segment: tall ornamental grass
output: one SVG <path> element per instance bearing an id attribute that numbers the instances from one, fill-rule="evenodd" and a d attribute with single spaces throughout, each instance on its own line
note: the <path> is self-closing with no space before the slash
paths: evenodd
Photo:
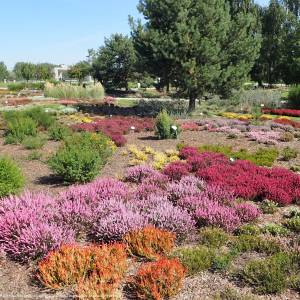
<path id="1" fill-rule="evenodd" d="M 48 97 L 62 99 L 95 99 L 99 100 L 103 99 L 105 94 L 103 86 L 99 83 L 92 85 L 86 86 L 86 87 L 68 84 L 61 83 L 56 85 L 50 84 L 52 83 L 46 83 L 44 93 L 46 97 Z"/>

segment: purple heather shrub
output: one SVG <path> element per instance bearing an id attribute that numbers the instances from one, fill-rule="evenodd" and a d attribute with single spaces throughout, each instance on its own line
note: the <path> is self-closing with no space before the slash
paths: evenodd
<path id="1" fill-rule="evenodd" d="M 188 196 L 194 196 L 198 194 L 204 189 L 205 185 L 204 181 L 194 176 L 189 175 L 184 177 L 178 182 L 170 182 L 167 187 L 168 197 L 168 199 L 174 203 L 176 203 L 178 200 Z"/>
<path id="2" fill-rule="evenodd" d="M 138 199 L 142 200 L 143 199 L 147 199 L 153 195 L 157 197 L 162 197 L 167 196 L 167 192 L 159 185 L 152 183 L 144 182 L 140 184 L 139 184 L 133 194 L 133 199 Z"/>
<path id="3" fill-rule="evenodd" d="M 148 225 L 147 219 L 143 216 L 131 210 L 123 204 L 119 202 L 119 211 L 111 212 L 105 216 L 99 218 L 93 225 L 91 232 L 92 237 L 97 241 L 104 242 L 118 241 L 122 239 L 124 235 L 131 231 L 143 228 Z"/>
<path id="4" fill-rule="evenodd" d="M 208 225 L 220 227 L 229 232 L 234 230 L 241 225 L 241 221 L 239 217 L 235 208 L 221 205 L 218 202 L 209 201 L 202 204 L 200 208 L 196 210 L 195 215 L 196 219 L 200 225 Z"/>
<path id="5" fill-rule="evenodd" d="M 250 203 L 238 203 L 240 204 L 236 204 L 235 207 L 237 213 L 239 217 L 242 222 L 249 222 L 253 221 L 258 218 L 261 214 L 261 212 L 259 208 L 255 205 Z"/>
<path id="6" fill-rule="evenodd" d="M 187 236 L 193 232 L 195 228 L 195 222 L 190 214 L 186 210 L 179 207 L 173 206 L 171 202 L 165 201 L 166 202 L 161 202 L 147 212 L 144 216 L 148 218 L 149 223 L 159 228 L 169 231 L 173 232 L 178 236 L 176 237 L 181 239 Z"/>
<path id="7" fill-rule="evenodd" d="M 138 165 L 140 166 L 136 166 L 128 168 L 127 168 L 124 179 L 126 181 L 136 183 L 140 183 L 144 180 L 150 177 L 154 178 L 152 177 L 158 176 L 159 172 L 147 165 Z"/>
<path id="8" fill-rule="evenodd" d="M 110 199 L 122 200 L 128 196 L 129 190 L 126 184 L 120 181 L 110 178 L 105 179 L 99 179 L 91 183 L 84 185 L 80 185 L 71 187 L 66 191 L 61 194 L 60 197 L 63 201 L 67 199 L 84 199 L 88 204 L 92 205 L 100 201 Z"/>
<path id="9" fill-rule="evenodd" d="M 63 227 L 58 221 L 59 209 L 56 201 L 49 196 L 41 193 L 35 195 L 28 192 L 18 197 L 10 197 L 3 199 L 0 204 L 0 247 L 13 259 L 20 261 L 25 262 L 31 259 L 36 259 L 44 257 L 50 251 L 57 248 L 63 243 L 73 242 L 75 238 L 74 233 L 71 229 Z"/>
<path id="10" fill-rule="evenodd" d="M 280 139 L 281 135 L 280 132 L 271 131 L 267 132 L 263 131 L 251 131 L 246 134 L 246 138 L 247 137 L 251 140 L 258 141 L 256 142 L 261 143 L 269 145 L 276 145 Z"/>
<path id="11" fill-rule="evenodd" d="M 218 202 L 222 204 L 231 205 L 236 199 L 236 198 L 233 193 L 225 189 L 221 186 L 212 184 L 210 184 L 206 186 L 203 192 L 203 194 L 207 196 L 207 198 L 211 200 L 212 201 Z"/>

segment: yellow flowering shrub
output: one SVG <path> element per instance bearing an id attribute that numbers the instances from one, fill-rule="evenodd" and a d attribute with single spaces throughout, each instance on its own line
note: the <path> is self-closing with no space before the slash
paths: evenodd
<path id="1" fill-rule="evenodd" d="M 179 159 L 179 152 L 175 150 L 169 149 L 164 152 L 155 151 L 154 149 L 148 146 L 144 147 L 140 150 L 136 145 L 128 145 L 127 148 L 128 152 L 126 153 L 132 158 L 129 163 L 131 165 L 136 165 L 143 164 L 146 162 L 154 168 L 160 170 L 164 168 L 167 164 L 171 162 L 178 161 Z"/>

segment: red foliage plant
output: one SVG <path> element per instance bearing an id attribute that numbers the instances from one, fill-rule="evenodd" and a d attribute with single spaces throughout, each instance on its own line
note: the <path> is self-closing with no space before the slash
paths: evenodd
<path id="1" fill-rule="evenodd" d="M 293 126 L 295 128 L 300 128 L 300 122 L 292 121 L 294 120 L 284 119 L 274 119 L 276 120 L 272 120 L 276 123 L 280 124 Z"/>
<path id="2" fill-rule="evenodd" d="M 168 176 L 171 180 L 178 181 L 183 177 L 188 175 L 190 171 L 191 168 L 190 167 L 187 163 L 179 161 L 174 161 L 176 162 L 173 162 L 164 168 L 163 173 Z"/>
<path id="3" fill-rule="evenodd" d="M 72 127 L 75 130 L 82 131 L 97 132 L 101 132 L 108 136 L 115 142 L 117 146 L 122 146 L 126 143 L 126 139 L 122 136 L 127 134 L 131 131 L 133 132 L 150 131 L 154 130 L 154 120 L 151 118 L 124 117 L 112 117 L 110 118 L 101 119 L 97 119 L 92 123 L 87 124 L 85 123 L 77 124 Z"/>
<path id="4" fill-rule="evenodd" d="M 136 293 L 137 299 L 154 300 L 162 300 L 166 298 L 168 299 L 177 294 L 182 286 L 183 279 L 185 278 L 186 270 L 182 265 L 177 259 L 161 259 L 160 261 L 147 263 L 143 265 L 138 269 L 137 273 L 132 282 L 132 285 Z"/>
<path id="5" fill-rule="evenodd" d="M 133 231 L 126 234 L 124 238 L 124 242 L 128 245 L 128 249 L 131 254 L 146 258 L 151 260 L 154 259 L 159 259 L 161 256 L 166 255 L 172 250 L 175 244 L 175 240 L 176 238 L 175 234 L 170 232 L 166 231 L 150 226 L 144 228 L 140 230 Z"/>
<path id="6" fill-rule="evenodd" d="M 45 259 L 39 263 L 38 279 L 47 287 L 53 289 L 60 289 L 72 285 L 85 282 L 91 277 L 98 278 L 98 284 L 110 285 L 111 289 L 116 288 L 124 277 L 127 267 L 127 258 L 125 246 L 121 244 L 113 244 L 109 245 L 103 245 L 99 246 L 95 245 L 82 246 L 76 245 L 64 245 L 59 249 L 49 253 Z"/>
<path id="7" fill-rule="evenodd" d="M 265 114 L 282 115 L 296 117 L 300 117 L 300 110 L 286 109 L 277 109 L 263 108 L 262 111 Z"/>
<path id="8" fill-rule="evenodd" d="M 204 180 L 209 184 L 219 185 L 225 189 L 234 193 L 236 197 L 240 197 L 245 199 L 256 200 L 267 199 L 272 200 L 282 205 L 290 204 L 297 200 L 297 192 L 300 187 L 300 176 L 284 168 L 270 168 L 260 167 L 248 161 L 239 160 L 232 162 L 222 154 L 206 153 L 197 154 L 196 151 L 192 151 L 190 147 L 189 150 L 190 156 L 187 155 L 184 149 L 182 151 L 187 158 L 187 162 L 191 165 L 191 169 L 196 173 L 196 176 Z"/>

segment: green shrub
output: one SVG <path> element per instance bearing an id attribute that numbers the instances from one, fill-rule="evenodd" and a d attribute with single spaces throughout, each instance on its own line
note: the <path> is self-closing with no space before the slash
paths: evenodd
<path id="1" fill-rule="evenodd" d="M 70 99 L 96 99 L 100 100 L 104 98 L 105 92 L 104 94 L 104 89 L 100 82 L 94 85 L 89 85 L 85 87 L 81 86 L 74 85 L 61 83 L 56 85 L 50 84 L 52 83 L 47 83 L 45 86 L 45 90 L 44 92 L 46 97 L 49 97 L 61 99 L 63 98 Z"/>
<path id="2" fill-rule="evenodd" d="M 43 90 L 44 88 L 44 83 L 42 82 L 18 82 L 14 83 L 9 83 L 7 86 L 10 92 L 11 91 L 18 92 L 22 90 L 27 89 Z"/>
<path id="3" fill-rule="evenodd" d="M 200 232 L 200 236 L 201 242 L 202 244 L 210 247 L 214 247 L 218 248 L 225 245 L 230 239 L 230 235 L 223 230 L 219 228 L 213 228 L 205 227 L 207 228 L 203 228 Z"/>
<path id="4" fill-rule="evenodd" d="M 238 253 L 235 251 L 232 251 L 228 252 L 223 252 L 216 254 L 213 260 L 212 265 L 212 269 L 218 272 L 228 269 L 233 260 L 237 255 Z"/>
<path id="5" fill-rule="evenodd" d="M 261 232 L 265 234 L 270 234 L 274 236 L 287 236 L 290 232 L 286 228 L 279 224 L 271 223 L 267 224 L 266 224 L 261 228 Z"/>
<path id="6" fill-rule="evenodd" d="M 215 145 L 205 144 L 198 147 L 198 150 L 201 152 L 210 152 L 219 153 L 223 154 L 227 156 L 231 156 L 232 154 L 232 147 L 224 145 Z"/>
<path id="7" fill-rule="evenodd" d="M 253 300 L 256 299 L 251 296 L 242 294 L 241 294 L 237 291 L 232 288 L 228 287 L 223 291 L 219 292 L 214 298 L 214 300 Z"/>
<path id="8" fill-rule="evenodd" d="M 289 210 L 285 216 L 285 217 L 289 218 L 300 217 L 300 210 L 297 208 L 293 208 Z"/>
<path id="9" fill-rule="evenodd" d="M 37 123 L 29 117 L 25 117 L 16 115 L 16 117 L 11 119 L 7 122 L 7 127 L 5 135 L 5 142 L 8 144 L 14 143 L 16 144 L 22 142 L 26 136 L 36 136 L 37 134 Z"/>
<path id="10" fill-rule="evenodd" d="M 290 170 L 297 173 L 298 172 L 300 172 L 300 166 L 296 165 L 293 166 L 292 167 L 291 165 Z"/>
<path id="11" fill-rule="evenodd" d="M 257 292 L 264 294 L 274 294 L 279 293 L 285 290 L 287 286 L 288 281 L 287 276 L 293 266 L 293 258 L 285 253 L 277 253 L 271 257 L 263 260 L 253 260 L 247 263 L 243 270 L 242 275 L 243 279 L 248 283 L 254 286 Z"/>
<path id="12" fill-rule="evenodd" d="M 184 248 L 176 251 L 175 254 L 180 260 L 185 267 L 187 268 L 190 275 L 196 274 L 200 272 L 208 269 L 211 267 L 214 257 L 214 251 L 204 246 L 200 246 L 198 247 L 188 248 Z"/>
<path id="13" fill-rule="evenodd" d="M 288 102 L 290 107 L 296 109 L 300 109 L 300 85 L 296 85 L 298 86 L 291 87 L 288 94 Z"/>
<path id="14" fill-rule="evenodd" d="M 264 214 L 274 214 L 278 209 L 278 205 L 277 203 L 270 200 L 264 199 L 266 200 L 263 200 L 260 206 L 261 209 Z"/>
<path id="15" fill-rule="evenodd" d="M 282 160 L 285 161 L 291 161 L 289 160 L 293 159 L 297 158 L 298 154 L 298 151 L 295 149 L 291 148 L 288 146 L 283 149 L 281 155 L 282 153 Z"/>
<path id="16" fill-rule="evenodd" d="M 38 151 L 34 150 L 36 151 L 32 151 L 27 157 L 27 160 L 32 160 L 30 161 L 36 160 L 40 160 L 42 156 L 42 153 Z"/>
<path id="17" fill-rule="evenodd" d="M 179 133 L 179 126 L 175 124 L 173 120 L 168 114 L 165 109 L 156 117 L 155 132 L 156 136 L 160 139 L 164 139 L 177 138 Z"/>
<path id="18" fill-rule="evenodd" d="M 300 218 L 299 216 L 295 216 L 297 217 L 294 217 L 286 221 L 284 224 L 288 229 L 297 233 L 300 233 Z"/>
<path id="19" fill-rule="evenodd" d="M 69 128 L 58 123 L 54 123 L 53 125 L 48 128 L 48 133 L 50 140 L 58 141 L 66 139 L 67 137 L 71 135 L 72 131 Z"/>
<path id="20" fill-rule="evenodd" d="M 49 161 L 49 165 L 55 173 L 63 178 L 65 182 L 73 183 L 74 182 L 89 182 L 97 176 L 102 166 L 106 163 L 108 158 L 112 151 L 112 147 L 109 139 L 103 135 L 99 134 L 98 135 L 89 133 L 77 133 L 70 137 L 68 137 L 63 145 Z"/>
<path id="21" fill-rule="evenodd" d="M 291 277 L 289 281 L 290 281 L 290 287 L 298 292 L 300 292 L 300 273 L 297 274 L 292 276 Z"/>
<path id="22" fill-rule="evenodd" d="M 29 136 L 25 137 L 22 143 L 26 149 L 32 150 L 33 149 L 39 149 L 43 147 L 45 145 L 46 141 L 45 137 L 44 137 L 40 135 L 38 136 Z"/>
<path id="23" fill-rule="evenodd" d="M 39 107 L 34 107 L 34 108 L 27 110 L 24 111 L 25 116 L 27 116 L 34 120 L 35 120 L 38 125 L 39 126 L 45 129 L 49 128 L 55 121 L 54 117 L 45 111 L 43 108 Z"/>
<path id="24" fill-rule="evenodd" d="M 23 188 L 24 184 L 24 178 L 21 172 L 21 171 L 12 160 L 8 158 L 0 157 L 0 198 L 7 196 L 11 194 L 15 194 L 17 193 Z"/>
<path id="25" fill-rule="evenodd" d="M 249 224 L 246 224 L 242 226 L 237 230 L 237 234 L 240 235 L 259 235 L 260 233 L 260 228 L 257 226 Z"/>
<path id="26" fill-rule="evenodd" d="M 236 238 L 236 240 L 233 244 L 233 248 L 235 251 L 242 252 L 256 252 L 260 253 L 273 254 L 278 252 L 281 251 L 281 247 L 276 241 L 269 239 L 267 239 L 264 237 L 248 235 L 241 235 Z"/>
<path id="27" fill-rule="evenodd" d="M 294 140 L 294 135 L 292 133 L 288 132 L 283 132 L 285 133 L 282 133 L 280 137 L 280 141 L 285 142 L 290 142 Z"/>

